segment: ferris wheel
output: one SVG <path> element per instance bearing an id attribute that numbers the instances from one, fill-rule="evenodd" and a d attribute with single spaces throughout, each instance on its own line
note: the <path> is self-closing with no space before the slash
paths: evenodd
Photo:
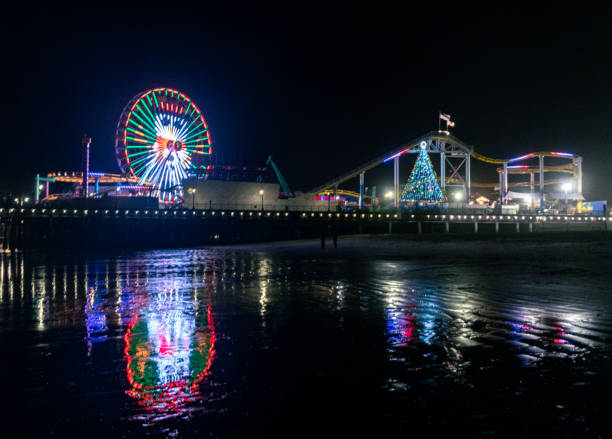
<path id="1" fill-rule="evenodd" d="M 181 194 L 180 184 L 191 172 L 201 173 L 206 171 L 208 159 L 212 153 L 210 133 L 206 122 L 200 110 L 191 99 L 179 91 L 167 88 L 157 88 L 142 93 L 131 99 L 124 109 L 117 125 L 115 149 L 117 159 L 122 172 L 139 178 L 139 185 L 148 186 L 164 203 L 173 203 Z"/>

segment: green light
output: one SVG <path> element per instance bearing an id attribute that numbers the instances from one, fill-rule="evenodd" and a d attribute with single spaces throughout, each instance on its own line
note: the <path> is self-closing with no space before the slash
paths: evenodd
<path id="1" fill-rule="evenodd" d="M 131 154 L 128 154 L 128 157 L 132 157 L 137 156 L 144 154 L 148 154 L 152 151 L 149 149 L 148 149 L 145 151 L 139 152 Z"/>
<path id="2" fill-rule="evenodd" d="M 190 130 L 191 125 L 197 120 L 199 119 L 197 118 L 193 119 L 192 120 L 188 126 L 187 125 L 186 131 L 187 131 L 185 135 L 188 135 L 193 130 Z M 198 128 L 197 127 L 193 128 L 194 129 Z"/>
<path id="3" fill-rule="evenodd" d="M 132 166 L 134 166 L 139 163 L 150 158 L 151 157 L 145 157 L 143 158 L 131 163 Z"/>
<path id="4" fill-rule="evenodd" d="M 139 172 L 147 166 L 147 163 L 144 164 L 140 167 L 138 169 L 134 169 L 134 173 L 136 174 L 141 173 Z"/>
<path id="5" fill-rule="evenodd" d="M 133 120 L 132 119 L 128 119 L 128 121 L 138 128 L 140 130 L 145 131 L 150 135 L 156 138 L 156 134 L 153 132 L 149 131 L 149 130 L 147 127 L 141 126 Z"/>
<path id="6" fill-rule="evenodd" d="M 206 140 L 209 140 L 210 138 L 210 136 L 205 137 L 200 139 L 192 140 L 188 142 L 183 142 L 186 144 L 197 144 Z M 205 131 L 207 131 L 206 129 Z"/>
<path id="7" fill-rule="evenodd" d="M 156 137 L 153 137 L 148 134 L 143 133 L 141 134 L 145 134 L 144 137 L 149 139 L 150 140 L 154 142 L 156 141 Z M 126 127 L 127 130 L 135 133 L 138 134 L 138 130 L 136 130 L 132 128 L 128 127 Z"/>
<path id="8" fill-rule="evenodd" d="M 191 103 L 190 108 L 190 110 L 188 114 L 186 114 L 186 116 L 188 115 L 192 115 L 195 111 L 195 104 Z"/>
<path id="9" fill-rule="evenodd" d="M 150 125 L 148 121 L 146 121 L 140 117 L 137 113 L 133 112 L 132 114 L 136 117 L 145 125 L 146 125 L 154 131 L 155 131 L 155 129 L 154 127 Z"/>
<path id="10" fill-rule="evenodd" d="M 445 201 L 446 197 L 441 190 L 434 170 L 428 155 L 425 150 L 421 150 L 401 196 L 401 201 L 421 201 L 436 202 Z"/>
<path id="11" fill-rule="evenodd" d="M 198 136 L 203 133 L 205 133 L 209 130 L 206 128 L 203 129 L 203 130 L 196 133 L 192 135 L 185 138 L 185 141 L 194 137 Z M 191 131 L 186 134 L 188 134 L 199 127 L 200 126 L 199 125 L 203 125 L 201 124 L 199 124 L 198 126 L 194 127 Z"/>
<path id="12" fill-rule="evenodd" d="M 155 121 L 154 123 L 155 118 L 151 115 L 151 118 L 149 118 L 149 117 L 137 103 L 136 106 L 136 107 L 147 120 L 153 125 L 154 125 Z M 144 103 L 143 102 L 143 107 L 145 107 L 148 111 L 148 109 Z"/>
<path id="13" fill-rule="evenodd" d="M 145 101 L 143 100 L 144 106 L 151 117 L 151 121 L 154 125 L 155 121 L 155 117 L 151 112 Z"/>

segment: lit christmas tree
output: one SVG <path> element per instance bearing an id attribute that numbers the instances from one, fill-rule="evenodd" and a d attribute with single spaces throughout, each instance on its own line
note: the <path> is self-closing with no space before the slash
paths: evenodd
<path id="1" fill-rule="evenodd" d="M 424 146 L 421 144 L 421 150 L 405 187 L 401 196 L 401 200 L 405 202 L 411 201 L 430 202 L 439 202 L 446 201 L 446 197 L 439 185 L 436 174 Z"/>

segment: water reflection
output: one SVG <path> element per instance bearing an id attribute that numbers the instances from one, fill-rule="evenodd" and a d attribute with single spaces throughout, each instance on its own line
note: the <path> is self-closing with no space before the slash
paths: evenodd
<path id="1" fill-rule="evenodd" d="M 215 356 L 215 328 L 210 303 L 203 312 L 198 307 L 198 302 L 185 302 L 175 289 L 166 289 L 160 292 L 152 294 L 144 312 L 129 318 L 128 328 L 124 336 L 127 378 L 131 388 L 126 393 L 136 399 L 140 405 L 158 412 L 165 412 L 177 410 L 199 395 L 199 384 L 208 375 Z"/>
<path id="2" fill-rule="evenodd" d="M 0 257 L 0 334 L 15 353 L 5 358 L 29 358 L 25 368 L 7 361 L 7 370 L 32 384 L 23 392 L 53 402 L 70 393 L 109 414 L 110 422 L 153 425 L 171 417 L 178 430 L 196 425 L 210 425 L 225 414 L 232 420 L 293 409 L 299 401 L 312 408 L 327 402 L 335 409 L 343 404 L 387 419 L 387 408 L 395 404 L 399 418 L 411 409 L 425 414 L 434 401 L 454 395 L 459 403 L 472 397 L 471 389 L 510 401 L 504 412 L 517 408 L 514 397 L 525 392 L 525 377 L 532 371 L 533 382 L 551 380 L 560 372 L 574 370 L 566 382 L 589 383 L 600 369 L 572 368 L 575 361 L 610 347 L 609 295 L 594 293 L 586 299 L 574 291 L 537 283 L 537 276 L 521 276 L 503 265 L 460 265 L 382 259 L 330 260 L 303 255 L 291 260 L 274 254 L 203 249 L 140 253 L 107 259 L 83 261 L 67 257 L 59 262 L 55 260 L 29 261 L 18 255 Z M 205 422 L 180 422 L 187 417 L 210 416 Z M 590 279 L 566 279 L 582 288 Z M 441 404 L 439 413 L 455 413 Z"/>
<path id="3" fill-rule="evenodd" d="M 388 342 L 395 347 L 405 347 L 412 341 L 415 334 L 416 316 L 414 315 L 415 307 L 413 303 L 409 300 L 414 292 L 408 292 L 404 296 L 394 288 L 392 288 L 387 297 L 386 302 L 386 317 Z"/>
<path id="4" fill-rule="evenodd" d="M 107 318 L 103 307 L 101 306 L 102 296 L 101 292 L 92 287 L 88 291 L 85 307 L 85 319 L 87 335 L 88 356 L 91 356 L 92 346 L 96 343 L 106 341 L 108 332 Z"/>

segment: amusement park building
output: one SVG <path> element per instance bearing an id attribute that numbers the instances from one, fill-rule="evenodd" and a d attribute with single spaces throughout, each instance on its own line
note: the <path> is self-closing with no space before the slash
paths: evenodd
<path id="1" fill-rule="evenodd" d="M 185 181 L 185 187 L 189 188 L 185 194 L 185 206 L 189 208 L 204 209 L 210 208 L 215 209 L 242 209 L 249 210 L 262 209 L 262 205 L 267 210 L 326 210 L 330 208 L 335 210 L 337 202 L 319 200 L 314 198 L 312 193 L 306 194 L 297 194 L 292 198 L 280 198 L 281 188 L 280 183 L 274 182 L 223 181 L 210 179 L 206 180 L 191 180 Z"/>

